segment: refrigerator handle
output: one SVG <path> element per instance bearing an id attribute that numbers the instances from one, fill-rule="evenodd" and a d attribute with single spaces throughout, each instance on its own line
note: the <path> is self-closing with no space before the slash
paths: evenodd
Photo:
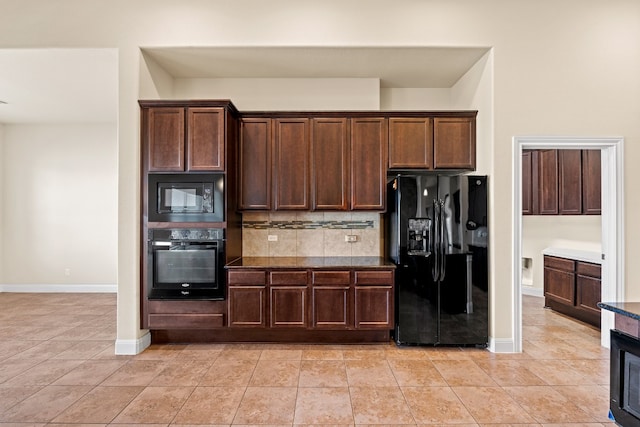
<path id="1" fill-rule="evenodd" d="M 445 254 L 448 243 L 443 240 L 447 237 L 446 222 L 444 216 L 444 201 L 440 199 L 439 221 L 440 229 L 439 233 L 440 241 L 440 261 L 438 281 L 442 282 L 445 277 L 446 258 Z"/>
<path id="2" fill-rule="evenodd" d="M 431 276 L 434 282 L 438 282 L 438 276 L 441 274 L 438 270 L 440 259 L 438 255 L 439 251 L 438 246 L 439 239 L 438 238 L 438 201 L 437 199 L 433 201 L 433 237 L 432 235 L 433 243 L 433 249 L 431 253 L 433 257 L 433 261 L 431 264 Z"/>
<path id="3" fill-rule="evenodd" d="M 433 215 L 434 219 L 433 226 L 433 256 L 434 258 L 432 264 L 432 277 L 434 281 L 438 281 L 440 273 L 439 269 L 440 265 L 440 242 L 439 229 L 440 211 L 438 201 L 436 198 L 433 202 L 433 209 L 434 207 Z"/>

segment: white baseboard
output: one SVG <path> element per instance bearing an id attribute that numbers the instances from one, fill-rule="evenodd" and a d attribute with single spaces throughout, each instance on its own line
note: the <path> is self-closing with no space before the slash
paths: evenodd
<path id="1" fill-rule="evenodd" d="M 151 342 L 151 336 L 149 332 L 148 332 L 136 340 L 116 340 L 115 345 L 115 355 L 135 355 L 140 353 L 150 346 Z"/>
<path id="2" fill-rule="evenodd" d="M 513 339 L 495 339 L 490 336 L 489 343 L 489 351 L 496 353 L 515 353 L 515 344 Z"/>
<path id="3" fill-rule="evenodd" d="M 90 284 L 0 284 L 0 292 L 29 293 L 117 293 L 117 284 L 100 284 L 96 285 Z"/>
<path id="4" fill-rule="evenodd" d="M 525 295 L 533 296 L 538 297 L 544 297 L 544 291 L 542 288 L 538 288 L 527 286 L 522 286 L 522 294 Z"/>

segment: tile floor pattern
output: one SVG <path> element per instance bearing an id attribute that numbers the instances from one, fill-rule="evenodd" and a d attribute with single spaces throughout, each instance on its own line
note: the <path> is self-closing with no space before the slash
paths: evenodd
<path id="1" fill-rule="evenodd" d="M 566 425 L 595 426 L 611 424 L 608 420 L 608 351 L 600 347 L 597 331 L 542 308 L 541 298 L 524 297 L 524 352 L 520 354 L 493 354 L 485 350 L 452 348 L 398 348 L 394 345 L 310 345 L 237 344 L 153 346 L 137 356 L 114 356 L 115 320 L 115 294 L 18 294 L 0 293 L 0 426 L 85 425 L 220 425 L 225 426 L 256 425 L 296 426 L 301 425 L 443 425 L 474 426 L 497 425 Z"/>

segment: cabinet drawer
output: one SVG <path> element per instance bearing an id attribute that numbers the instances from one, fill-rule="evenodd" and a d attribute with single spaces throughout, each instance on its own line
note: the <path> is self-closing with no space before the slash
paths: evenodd
<path id="1" fill-rule="evenodd" d="M 350 285 L 350 271 L 312 271 L 312 285 Z"/>
<path id="2" fill-rule="evenodd" d="M 601 278 L 601 266 L 597 264 L 581 262 L 577 262 L 576 270 L 578 274 L 595 278 Z"/>
<path id="3" fill-rule="evenodd" d="M 266 285 L 266 272 L 263 270 L 250 271 L 247 270 L 243 271 L 228 271 L 228 285 Z"/>
<path id="4" fill-rule="evenodd" d="M 302 271 L 276 271 L 270 272 L 270 278 L 269 283 L 272 285 L 307 285 L 307 270 Z"/>
<path id="5" fill-rule="evenodd" d="M 563 258 L 559 258 L 555 257 L 545 256 L 544 259 L 544 268 L 552 268 L 565 271 L 569 271 L 573 272 L 575 268 L 575 261 Z"/>
<path id="6" fill-rule="evenodd" d="M 388 285 L 393 283 L 393 271 L 355 271 L 354 282 L 355 285 L 382 285 L 380 284 Z"/>
<path id="7" fill-rule="evenodd" d="M 148 325 L 150 329 L 206 329 L 224 327 L 224 314 L 150 314 L 148 317 Z"/>

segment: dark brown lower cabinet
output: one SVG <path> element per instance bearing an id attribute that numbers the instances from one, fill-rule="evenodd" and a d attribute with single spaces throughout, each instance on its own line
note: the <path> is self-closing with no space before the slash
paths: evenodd
<path id="1" fill-rule="evenodd" d="M 263 328 L 267 326 L 266 312 L 267 272 L 264 270 L 249 270 L 245 271 L 232 271 L 228 272 L 228 327 Z"/>
<path id="2" fill-rule="evenodd" d="M 353 318 L 352 309 L 353 304 L 350 290 L 351 276 L 350 271 L 311 271 L 312 294 L 311 301 L 311 314 L 312 318 L 311 327 L 319 329 L 347 329 L 353 325 L 352 316 Z"/>
<path id="3" fill-rule="evenodd" d="M 224 326 L 225 309 L 223 301 L 168 301 L 154 300 L 148 302 L 148 313 L 144 327 L 151 329 L 166 329 L 197 330 L 219 328 Z"/>
<path id="4" fill-rule="evenodd" d="M 229 328 L 256 328 L 273 329 L 290 328 L 314 330 L 371 330 L 392 329 L 394 315 L 393 284 L 394 270 L 377 269 L 373 270 L 357 270 L 353 269 L 335 270 L 298 269 L 276 270 L 268 270 L 235 269 L 229 272 L 228 281 L 229 285 L 228 304 Z M 265 302 L 265 291 L 269 296 Z"/>
<path id="5" fill-rule="evenodd" d="M 307 303 L 307 292 L 308 274 L 306 270 L 300 271 L 271 271 L 269 274 L 269 298 L 270 328 L 276 328 L 280 327 L 289 328 L 306 328 L 308 324 Z"/>
<path id="6" fill-rule="evenodd" d="M 600 327 L 600 308 L 596 305 L 601 299 L 601 267 L 597 264 L 550 256 L 544 256 L 544 286 L 545 306 L 559 312 L 595 326 Z"/>

